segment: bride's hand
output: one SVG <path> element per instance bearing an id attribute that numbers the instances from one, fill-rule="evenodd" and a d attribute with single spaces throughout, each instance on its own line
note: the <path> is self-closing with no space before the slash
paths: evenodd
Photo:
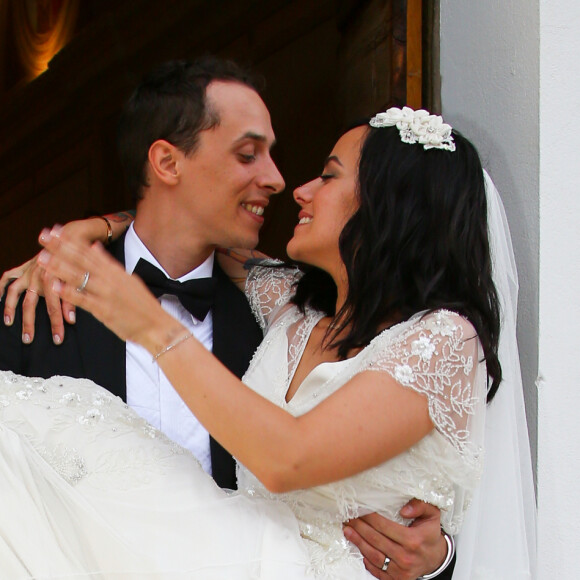
<path id="1" fill-rule="evenodd" d="M 26 293 L 22 303 L 22 339 L 24 343 L 28 344 L 34 341 L 36 312 L 39 297 L 44 295 L 50 322 L 53 341 L 56 345 L 61 344 L 64 339 L 65 331 L 64 320 L 71 324 L 77 319 L 74 305 L 64 299 L 62 303 L 60 298 L 53 290 L 53 278 L 45 274 L 43 270 L 38 264 L 38 254 L 25 263 L 4 273 L 0 279 L 0 293 L 3 293 L 7 285 L 11 282 L 6 292 L 4 315 L 4 321 L 7 326 L 13 324 L 17 305 L 22 293 Z M 102 218 L 91 218 L 86 220 L 78 220 L 67 223 L 62 229 L 72 236 L 91 241 L 101 238 L 107 233 L 103 226 Z"/>
<path id="2" fill-rule="evenodd" d="M 43 275 L 43 270 L 38 264 L 38 254 L 23 264 L 4 273 L 0 279 L 0 296 L 2 296 L 7 287 L 4 312 L 4 323 L 9 326 L 14 322 L 16 309 L 20 296 L 26 291 L 22 304 L 22 341 L 27 344 L 33 341 L 35 334 L 35 326 L 36 310 L 39 296 L 44 296 L 50 321 L 53 340 L 56 345 L 61 344 L 65 335 L 64 321 L 73 324 L 76 318 L 75 306 L 69 302 L 61 299 L 53 290 L 53 277 Z M 62 231 L 72 238 L 88 242 L 100 240 L 106 243 L 116 239 L 127 229 L 133 219 L 133 212 L 122 212 L 105 216 L 71 221 L 62 227 Z"/>
<path id="3" fill-rule="evenodd" d="M 178 323 L 163 310 L 156 299 L 138 277 L 128 275 L 122 266 L 107 253 L 99 242 L 89 245 L 72 238 L 61 228 L 54 227 L 52 231 L 44 230 L 38 240 L 45 249 L 39 254 L 38 264 L 56 279 L 53 283 L 54 290 L 62 298 L 90 312 L 123 340 L 129 340 L 141 344 L 154 352 L 158 342 L 163 346 L 165 338 L 158 338 L 175 329 Z"/>
<path id="4" fill-rule="evenodd" d="M 50 321 L 53 340 L 56 345 L 61 344 L 64 338 L 64 320 L 72 324 L 75 320 L 75 307 L 70 303 L 66 301 L 61 302 L 59 297 L 51 289 L 52 279 L 44 279 L 42 270 L 37 264 L 37 255 L 23 264 L 5 272 L 0 279 L 0 297 L 6 291 L 4 310 L 4 323 L 8 326 L 12 325 L 15 319 L 16 308 L 21 295 L 26 292 L 22 303 L 22 341 L 27 344 L 33 341 L 35 333 L 35 325 L 36 309 L 39 297 L 44 296 Z"/>

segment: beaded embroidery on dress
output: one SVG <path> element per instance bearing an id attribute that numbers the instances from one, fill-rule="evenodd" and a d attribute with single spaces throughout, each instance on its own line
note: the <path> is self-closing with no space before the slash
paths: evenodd
<path id="1" fill-rule="evenodd" d="M 143 420 L 122 401 L 88 380 L 59 377 L 45 379 L 21 377 L 9 372 L 0 373 L 0 577 L 12 580 L 30 579 L 153 580 L 183 580 L 201 577 L 205 580 L 299 580 L 307 578 L 308 556 L 300 539 L 294 515 L 279 502 L 265 502 L 222 491 L 204 471 L 194 457 Z"/>

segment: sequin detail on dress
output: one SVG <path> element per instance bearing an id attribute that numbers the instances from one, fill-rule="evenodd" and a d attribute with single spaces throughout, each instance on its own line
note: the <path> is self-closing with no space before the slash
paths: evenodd
<path id="1" fill-rule="evenodd" d="M 266 260 L 259 266 L 252 267 L 246 281 L 246 295 L 258 323 L 263 330 L 276 319 L 280 309 L 287 305 L 292 296 L 295 285 L 304 274 L 297 268 L 283 268 L 279 266 L 283 263 L 277 260 Z"/>
<path id="2" fill-rule="evenodd" d="M 139 439 L 159 439 L 163 453 L 169 455 L 186 453 L 183 449 L 154 428 L 118 399 L 103 389 L 95 389 L 91 380 L 72 380 L 66 377 L 53 377 L 48 379 L 20 377 L 10 372 L 1 373 L 0 390 L 0 418 L 4 426 L 16 428 L 35 449 L 38 454 L 62 477 L 73 486 L 89 476 L 94 480 L 100 478 L 107 481 L 107 485 L 122 489 L 148 481 L 148 474 L 159 469 L 160 449 L 151 449 L 139 443 Z M 93 461 L 89 464 L 82 452 L 83 446 L 106 436 L 113 438 L 129 432 L 137 436 L 133 447 L 116 449 L 112 448 L 94 455 Z M 73 423 L 79 424 L 85 440 L 76 442 L 61 435 L 70 430 Z M 61 439 L 70 440 L 70 444 L 64 444 Z M 37 433 L 45 431 L 44 435 L 40 438 Z"/>
<path id="3" fill-rule="evenodd" d="M 401 332 L 394 339 L 383 333 L 368 346 L 372 359 L 366 366 L 367 370 L 386 371 L 399 383 L 428 397 L 431 418 L 436 427 L 460 453 L 476 457 L 481 451 L 473 446 L 467 426 L 468 418 L 474 415 L 481 401 L 479 396 L 474 393 L 472 381 L 474 376 L 474 355 L 478 350 L 472 346 L 478 344 L 475 330 L 465 319 L 450 311 L 440 310 L 424 317 L 418 317 L 413 325 Z"/>

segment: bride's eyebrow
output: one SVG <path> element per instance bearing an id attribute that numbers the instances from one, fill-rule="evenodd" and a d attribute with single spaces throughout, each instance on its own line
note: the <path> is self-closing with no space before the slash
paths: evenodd
<path id="1" fill-rule="evenodd" d="M 340 166 L 343 167 L 343 165 L 340 160 L 336 155 L 331 155 L 327 157 L 324 164 L 325 166 L 331 162 L 335 162 L 336 163 Z"/>

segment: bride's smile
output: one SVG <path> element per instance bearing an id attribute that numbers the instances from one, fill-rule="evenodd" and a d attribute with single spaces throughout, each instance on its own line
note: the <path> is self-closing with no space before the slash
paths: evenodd
<path id="1" fill-rule="evenodd" d="M 326 160 L 322 175 L 299 187 L 294 192 L 294 199 L 301 208 L 298 216 L 299 220 L 293 235 L 287 246 L 288 255 L 293 259 L 316 266 L 328 272 L 337 281 L 341 277 L 341 261 L 338 244 L 340 235 L 346 223 L 358 208 L 356 185 L 358 162 L 362 142 L 367 132 L 366 127 L 357 127 L 341 137 Z"/>

